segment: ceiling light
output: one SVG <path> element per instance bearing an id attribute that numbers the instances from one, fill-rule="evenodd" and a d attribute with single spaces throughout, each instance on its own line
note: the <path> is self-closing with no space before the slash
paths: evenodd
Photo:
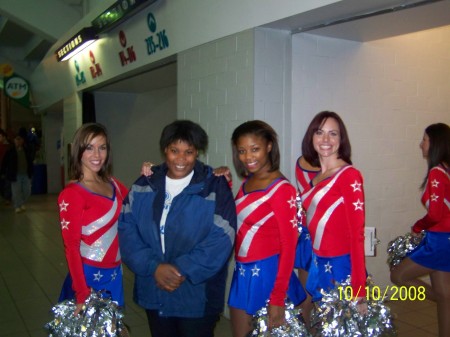
<path id="1" fill-rule="evenodd" d="M 61 47 L 56 50 L 56 55 L 58 62 L 65 61 L 69 59 L 80 52 L 94 42 L 98 38 L 96 30 L 92 27 L 85 27 L 76 34 L 62 45 Z"/>

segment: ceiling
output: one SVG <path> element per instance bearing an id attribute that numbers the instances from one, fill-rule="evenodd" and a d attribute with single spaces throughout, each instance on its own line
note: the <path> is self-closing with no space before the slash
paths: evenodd
<path id="1" fill-rule="evenodd" d="M 85 0 L 55 0 L 39 1 L 39 6 L 36 6 L 35 0 L 0 0 L 0 64 L 8 63 L 13 66 L 15 72 L 19 73 L 23 76 L 28 77 L 33 71 L 56 41 L 83 17 Z"/>
<path id="2" fill-rule="evenodd" d="M 342 0 L 331 5 L 322 7 L 312 11 L 303 13 L 264 25 L 266 27 L 288 30 L 294 34 L 302 32 L 358 41 L 369 41 L 446 25 L 450 25 L 450 0 Z M 40 62 L 51 47 L 58 39 L 80 20 L 86 11 L 85 7 L 88 0 L 48 0 L 39 2 L 39 7 L 35 6 L 34 0 L 0 0 L 0 64 L 7 63 L 12 64 L 16 72 L 20 73 L 24 76 L 29 75 Z M 152 80 L 154 76 L 166 79 L 165 86 L 176 83 L 176 61 L 172 59 L 144 74 L 137 74 L 130 78 L 118 80 L 104 88 L 95 88 L 99 90 L 134 92 L 145 90 L 143 83 L 156 83 L 161 82 Z M 63 18 L 59 20 L 42 20 L 42 17 Z M 161 77 L 162 71 L 165 75 Z"/>

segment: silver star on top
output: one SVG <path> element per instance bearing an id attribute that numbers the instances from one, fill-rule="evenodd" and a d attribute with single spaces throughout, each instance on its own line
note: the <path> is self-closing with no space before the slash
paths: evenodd
<path id="1" fill-rule="evenodd" d="M 439 184 L 439 180 L 438 182 L 435 178 L 431 183 L 432 188 L 433 187 L 436 187 L 437 188 Z"/>
<path id="2" fill-rule="evenodd" d="M 290 221 L 294 229 L 295 228 L 296 228 L 298 224 L 298 220 L 296 216 L 293 216 L 295 217 L 291 220 Z"/>
<path id="3" fill-rule="evenodd" d="M 64 220 L 66 219 L 62 219 L 61 223 L 60 221 L 61 227 L 64 231 L 64 229 L 69 229 L 68 226 L 70 223 L 71 222 Z"/>
<path id="4" fill-rule="evenodd" d="M 60 211 L 60 212 L 65 211 L 67 211 L 67 207 L 70 205 L 63 200 L 59 205 Z"/>
<path id="5" fill-rule="evenodd" d="M 291 197 L 291 199 L 287 201 L 289 204 L 290 208 L 297 207 L 297 203 L 295 198 Z"/>
<path id="6" fill-rule="evenodd" d="M 358 191 L 362 191 L 361 188 L 361 183 L 359 183 L 359 182 L 355 180 L 355 182 L 354 183 L 350 185 L 353 189 L 353 192 Z"/>
<path id="7" fill-rule="evenodd" d="M 358 199 L 356 203 L 355 201 L 353 204 L 355 207 L 355 211 L 359 209 L 359 210 L 363 210 L 363 207 L 361 207 L 365 204 Z"/>

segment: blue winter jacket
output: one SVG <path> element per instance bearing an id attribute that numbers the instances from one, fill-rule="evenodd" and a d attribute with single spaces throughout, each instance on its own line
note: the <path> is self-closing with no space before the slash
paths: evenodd
<path id="1" fill-rule="evenodd" d="M 167 171 L 166 163 L 152 168 L 154 172 L 150 177 L 142 176 L 133 184 L 127 197 L 124 201 L 118 227 L 120 249 L 123 261 L 135 275 L 134 292 L 134 301 L 144 308 L 159 311 L 160 316 L 181 317 L 202 317 L 206 315 L 220 313 L 223 309 L 229 257 L 233 247 L 236 228 L 236 210 L 232 193 L 224 177 L 215 177 L 210 166 L 197 161 L 194 168 L 194 174 L 190 183 L 173 201 L 166 220 L 165 231 L 165 253 L 162 252 L 159 226 L 165 199 L 165 179 Z M 156 286 L 154 275 L 156 268 L 160 263 L 168 263 L 176 266 L 186 279 L 179 288 L 172 292 L 162 290 Z"/>

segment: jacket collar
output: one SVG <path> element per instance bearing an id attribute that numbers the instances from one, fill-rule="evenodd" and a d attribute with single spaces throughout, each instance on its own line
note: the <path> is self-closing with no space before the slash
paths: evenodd
<path id="1" fill-rule="evenodd" d="M 203 188 L 205 180 L 213 175 L 212 168 L 202 162 L 197 160 L 194 166 L 194 174 L 189 184 L 185 190 L 192 193 L 197 193 Z M 168 168 L 165 162 L 163 163 L 152 167 L 153 175 L 150 177 L 148 179 L 149 184 L 159 188 L 165 188 L 165 178 L 168 172 Z"/>

